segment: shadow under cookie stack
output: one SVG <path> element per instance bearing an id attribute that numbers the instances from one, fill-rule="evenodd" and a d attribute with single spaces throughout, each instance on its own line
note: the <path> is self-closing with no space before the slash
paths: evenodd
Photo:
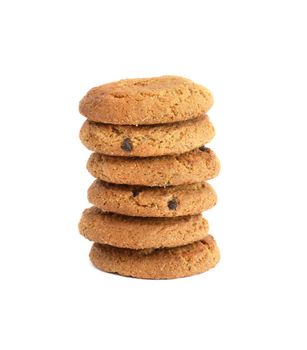
<path id="1" fill-rule="evenodd" d="M 90 259 L 95 267 L 104 271 L 132 277 L 154 279 L 165 279 L 189 276 L 206 271 L 215 266 L 219 260 L 219 251 L 215 241 L 209 233 L 209 225 L 201 213 L 215 205 L 217 200 L 216 193 L 207 181 L 217 176 L 220 168 L 219 161 L 213 151 L 205 146 L 214 136 L 214 128 L 206 114 L 213 102 L 211 93 L 205 88 L 187 79 L 174 76 L 143 79 L 128 79 L 96 87 L 90 90 L 80 102 L 80 113 L 87 118 L 80 131 L 80 137 L 83 144 L 93 152 L 88 160 L 87 169 L 96 179 L 88 191 L 88 199 L 93 206 L 83 212 L 79 225 L 79 232 L 88 239 L 94 242 L 90 252 Z"/>

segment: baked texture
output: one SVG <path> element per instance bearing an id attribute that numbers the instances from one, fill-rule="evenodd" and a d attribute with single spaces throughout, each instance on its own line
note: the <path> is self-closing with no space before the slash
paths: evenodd
<path id="1" fill-rule="evenodd" d="M 88 91 L 81 101 L 79 107 L 80 113 L 90 120 L 104 123 L 128 125 L 156 124 L 169 123 L 191 119 L 199 116 L 208 111 L 213 103 L 213 98 L 210 91 L 200 85 L 195 83 L 188 79 L 176 76 L 161 76 L 163 77 L 132 79 L 122 80 L 95 87 Z"/>
<path id="2" fill-rule="evenodd" d="M 179 155 L 174 155 L 155 157 L 140 158 L 128 157 L 119 157 L 103 155 L 98 153 L 93 153 L 90 157 L 87 163 L 87 169 L 93 176 L 107 182 L 121 184 L 151 186 L 163 186 L 189 184 L 200 182 L 214 178 L 218 175 L 220 168 L 220 164 L 218 159 L 214 152 L 208 148 L 204 147 Z"/>
<path id="3" fill-rule="evenodd" d="M 169 279 L 190 276 L 204 272 L 214 267 L 218 262 L 220 258 L 219 250 L 215 241 L 212 236 L 208 235 L 205 239 L 193 243 L 188 245 L 172 248 L 141 250 L 135 250 L 112 247 L 112 246 L 94 243 L 90 252 L 90 259 L 95 267 L 104 271 L 132 277 L 150 279 Z"/>
<path id="4" fill-rule="evenodd" d="M 202 239 L 208 235 L 209 226 L 207 220 L 200 215 L 189 216 L 174 218 L 154 218 L 132 217 L 102 212 L 102 211 L 95 207 L 91 207 L 83 212 L 79 225 L 79 229 L 80 233 L 91 241 L 123 248 L 140 249 L 170 247 L 174 247 L 188 244 Z"/>
<path id="5" fill-rule="evenodd" d="M 207 115 L 204 115 L 198 118 L 186 121 L 168 124 L 152 125 L 153 126 L 143 125 L 138 126 L 126 125 L 120 125 L 104 124 L 86 120 L 80 131 L 80 138 L 83 144 L 90 150 L 108 155 L 134 157 L 132 156 L 143 157 L 156 156 L 185 153 L 211 141 L 215 133 L 214 128 Z"/>
<path id="6" fill-rule="evenodd" d="M 146 217 L 170 217 L 190 215 L 195 215 L 214 206 L 217 201 L 217 196 L 211 185 L 205 182 L 186 185 L 171 186 L 165 187 L 148 187 L 111 184 L 97 179 L 93 183 L 88 190 L 88 199 L 90 203 L 104 211 L 116 213 L 124 215 Z"/>

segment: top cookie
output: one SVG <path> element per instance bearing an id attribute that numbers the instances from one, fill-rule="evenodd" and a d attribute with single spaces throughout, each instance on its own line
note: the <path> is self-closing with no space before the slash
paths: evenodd
<path id="1" fill-rule="evenodd" d="M 93 121 L 104 123 L 128 125 L 140 125 L 168 123 L 192 119 L 206 113 L 213 104 L 213 99 L 209 90 L 185 78 L 174 76 L 163 76 L 154 78 L 127 79 L 99 86 L 91 89 L 80 102 L 79 110 L 82 115 Z"/>

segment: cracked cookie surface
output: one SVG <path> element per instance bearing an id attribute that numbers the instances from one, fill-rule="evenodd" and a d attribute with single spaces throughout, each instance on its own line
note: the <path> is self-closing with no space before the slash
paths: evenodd
<path id="1" fill-rule="evenodd" d="M 81 234 L 90 240 L 96 242 L 124 248 L 139 249 L 170 247 L 185 245 L 205 238 L 208 234 L 209 227 L 207 220 L 200 215 L 187 216 L 175 218 L 155 218 L 133 217 L 125 216 L 116 214 L 106 213 L 95 207 L 91 207 L 83 212 L 79 225 L 79 230 Z"/>
<path id="2" fill-rule="evenodd" d="M 215 241 L 212 236 L 208 235 L 202 240 L 183 246 L 172 248 L 155 249 L 145 250 L 137 250 L 118 248 L 97 243 L 94 243 L 90 252 L 90 259 L 95 267 L 104 271 L 118 274 L 126 276 L 149 279 L 169 279 L 190 276 L 204 272 L 214 267 L 220 259 L 219 250 Z"/>
<path id="3" fill-rule="evenodd" d="M 80 102 L 79 107 L 80 113 L 90 120 L 103 123 L 130 125 L 140 125 L 169 123 L 191 119 L 200 116 L 208 111 L 213 103 L 213 98 L 209 90 L 185 78 L 176 76 L 161 76 L 163 77 L 132 79 L 128 79 L 102 85 L 91 89 Z"/>
<path id="4" fill-rule="evenodd" d="M 96 152 L 108 155 L 134 157 L 132 156 L 145 157 L 184 153 L 199 147 L 204 144 L 208 143 L 214 136 L 215 130 L 207 115 L 201 117 L 186 121 L 168 124 L 131 126 L 131 125 L 116 125 L 98 123 L 87 120 L 83 125 L 80 132 L 80 138 L 83 144 L 89 149 Z"/>
<path id="5" fill-rule="evenodd" d="M 169 217 L 191 215 L 195 215 L 214 206 L 217 201 L 217 196 L 211 185 L 205 182 L 193 184 L 163 187 L 147 187 L 111 184 L 100 180 L 95 180 L 88 190 L 88 198 L 90 203 L 106 212 L 111 212 L 125 215 L 147 217 Z"/>
<path id="6" fill-rule="evenodd" d="M 140 158 L 130 157 L 119 157 L 103 155 L 98 153 L 93 153 L 90 157 L 87 163 L 87 169 L 93 176 L 102 180 L 110 183 L 134 185 L 153 186 L 164 186 L 190 184 L 205 181 L 213 178 L 218 175 L 220 168 L 219 160 L 213 151 L 207 147 L 203 147 L 180 155 L 174 155 L 155 157 Z"/>

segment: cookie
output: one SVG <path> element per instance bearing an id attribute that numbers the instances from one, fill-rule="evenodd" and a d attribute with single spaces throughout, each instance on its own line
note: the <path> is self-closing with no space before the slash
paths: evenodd
<path id="1" fill-rule="evenodd" d="M 146 187 L 112 184 L 104 182 L 100 180 L 95 180 L 88 190 L 88 198 L 90 203 L 106 212 L 111 212 L 125 215 L 145 217 L 169 217 L 191 215 L 195 215 L 214 206 L 218 200 L 215 192 L 211 185 L 205 182 L 193 184 L 185 185 L 162 187 Z"/>
<path id="2" fill-rule="evenodd" d="M 215 130 L 207 115 L 204 115 L 198 118 L 182 122 L 149 126 L 145 125 L 140 126 L 103 124 L 86 120 L 80 131 L 80 138 L 83 144 L 90 150 L 108 155 L 134 157 L 132 156 L 145 157 L 184 153 L 199 147 L 204 144 L 208 143 L 214 136 Z"/>
<path id="3" fill-rule="evenodd" d="M 116 214 L 106 213 L 95 207 L 91 207 L 83 212 L 79 225 L 79 230 L 82 235 L 92 241 L 123 248 L 140 249 L 152 248 L 171 247 L 185 245 L 202 239 L 208 235 L 209 226 L 207 220 L 200 215 L 189 216 L 174 218 L 155 218 L 133 217 L 125 216 Z"/>
<path id="4" fill-rule="evenodd" d="M 209 90 L 185 78 L 174 76 L 162 76 L 162 77 L 135 79 L 127 79 L 99 86 L 91 89 L 80 102 L 79 109 L 81 114 L 90 120 L 103 123 L 130 125 L 156 124 L 169 123 L 192 119 L 206 113 L 213 104 L 213 99 Z"/>
<path id="5" fill-rule="evenodd" d="M 112 247 L 112 246 L 94 243 L 90 252 L 90 259 L 95 267 L 104 271 L 132 277 L 150 279 L 169 279 L 190 276 L 204 272 L 214 267 L 220 259 L 219 250 L 215 241 L 212 236 L 208 235 L 205 239 L 193 243 L 188 245 L 172 248 L 141 250 L 136 250 Z"/>
<path id="6" fill-rule="evenodd" d="M 142 158 L 126 157 L 117 157 L 104 155 L 97 153 L 93 153 L 90 157 L 87 163 L 87 169 L 93 176 L 107 182 L 121 184 L 151 186 L 163 186 L 187 184 L 200 182 L 214 178 L 218 175 L 220 168 L 219 160 L 211 149 L 204 147 L 179 155 L 174 155 L 155 157 Z"/>

